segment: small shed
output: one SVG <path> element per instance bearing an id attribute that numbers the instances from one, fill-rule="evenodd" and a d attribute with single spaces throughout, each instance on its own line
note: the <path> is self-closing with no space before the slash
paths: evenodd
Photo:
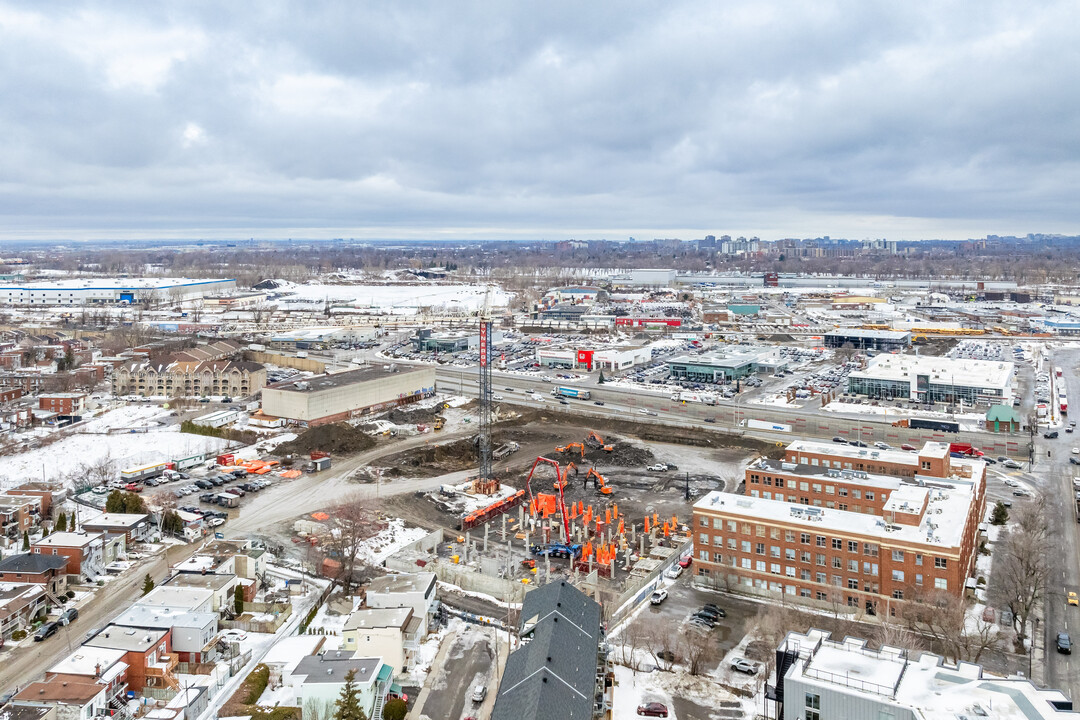
<path id="1" fill-rule="evenodd" d="M 991 432 L 1012 433 L 1020 432 L 1021 428 L 1021 417 L 1018 411 L 1011 406 L 1003 405 L 995 405 L 990 407 L 985 417 L 985 426 L 986 430 Z"/>

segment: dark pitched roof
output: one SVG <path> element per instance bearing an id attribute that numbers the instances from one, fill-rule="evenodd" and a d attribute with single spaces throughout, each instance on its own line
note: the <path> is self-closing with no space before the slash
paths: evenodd
<path id="1" fill-rule="evenodd" d="M 50 570 L 57 570 L 65 567 L 68 559 L 64 556 L 47 555 L 32 553 L 11 556 L 0 561 L 0 573 L 14 573 L 37 574 L 46 572 Z"/>
<path id="2" fill-rule="evenodd" d="M 602 637 L 600 605 L 565 581 L 549 584 L 528 593 L 523 604 L 521 635 L 524 645 L 509 655 L 491 720 L 588 720 L 591 716 L 594 702 L 598 647 Z"/>

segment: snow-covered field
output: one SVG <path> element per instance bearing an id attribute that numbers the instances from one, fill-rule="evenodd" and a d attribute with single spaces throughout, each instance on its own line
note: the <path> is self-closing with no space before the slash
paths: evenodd
<path id="1" fill-rule="evenodd" d="M 47 445 L 10 456 L 0 457 L 0 489 L 7 489 L 28 480 L 62 480 L 69 484 L 83 477 L 87 468 L 100 466 L 108 462 L 116 475 L 123 466 L 157 458 L 171 459 L 188 457 L 200 453 L 216 453 L 226 448 L 228 443 L 221 439 L 180 433 L 177 425 L 152 432 L 108 435 L 100 434 L 74 434 Z"/>
<path id="2" fill-rule="evenodd" d="M 379 285 L 297 284 L 285 282 L 274 291 L 283 295 L 269 303 L 280 308 L 301 310 L 322 309 L 327 301 L 339 304 L 348 304 L 358 309 L 370 309 L 392 314 L 414 314 L 424 308 L 453 313 L 463 313 L 474 312 L 482 307 L 487 289 L 484 285 Z M 492 288 L 492 306 L 507 306 L 511 296 L 503 290 Z"/>

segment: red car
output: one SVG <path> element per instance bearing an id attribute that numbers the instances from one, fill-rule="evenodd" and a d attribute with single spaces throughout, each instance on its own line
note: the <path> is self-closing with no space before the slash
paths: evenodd
<path id="1" fill-rule="evenodd" d="M 142 486 L 131 483 L 129 483 L 124 486 L 125 491 L 140 493 L 143 489 Z"/>
<path id="2" fill-rule="evenodd" d="M 904 444 L 900 446 L 902 450 L 909 451 L 915 450 L 917 449 L 913 446 L 908 444 Z"/>
<path id="3" fill-rule="evenodd" d="M 687 568 L 691 565 L 692 561 L 692 556 L 684 556 L 679 560 L 678 565 L 683 568 Z"/>
<path id="4" fill-rule="evenodd" d="M 637 714 L 642 716 L 661 717 L 668 717 L 668 710 L 665 704 L 657 702 L 650 702 L 637 708 Z"/>

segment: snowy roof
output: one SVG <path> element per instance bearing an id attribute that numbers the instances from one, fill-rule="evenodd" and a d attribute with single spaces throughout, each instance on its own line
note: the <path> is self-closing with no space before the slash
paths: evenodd
<path id="1" fill-rule="evenodd" d="M 72 532 L 55 532 L 33 543 L 35 547 L 40 546 L 71 547 L 84 547 L 91 544 L 99 540 L 104 536 L 100 533 Z"/>
<path id="2" fill-rule="evenodd" d="M 48 669 L 48 673 L 95 676 L 104 672 L 121 661 L 126 654 L 125 650 L 110 648 L 106 648 L 83 645 L 68 656 Z"/>
<path id="3" fill-rule="evenodd" d="M 408 607 L 401 608 L 367 608 L 355 610 L 349 617 L 343 630 L 352 630 L 382 628 L 405 628 L 412 614 L 412 608 Z"/>
<path id="4" fill-rule="evenodd" d="M 852 372 L 850 378 L 868 378 L 907 381 L 914 375 L 928 375 L 931 384 L 984 387 L 997 389 L 1011 386 L 1014 363 L 1002 361 L 988 361 L 919 355 L 878 355 L 871 359 L 866 369 Z"/>
<path id="5" fill-rule="evenodd" d="M 396 593 L 427 593 L 436 581 L 436 575 L 432 573 L 412 573 L 391 575 L 373 579 L 366 589 L 368 594 L 385 593 L 391 594 Z"/>
<path id="6" fill-rule="evenodd" d="M 210 279 L 166 278 L 94 278 L 90 279 L 64 279 L 26 283 L 22 283 L 16 286 L 0 286 L 0 290 L 14 289 L 59 290 L 75 290 L 86 289 L 119 290 L 157 288 L 164 289 L 180 286 L 191 286 L 234 281 L 226 278 Z"/>
<path id="7" fill-rule="evenodd" d="M 841 642 L 831 640 L 828 632 L 811 630 L 805 634 L 790 632 L 779 649 L 798 652 L 799 659 L 790 666 L 785 676 L 786 680 L 854 698 L 864 698 L 882 708 L 905 709 L 923 720 L 953 720 L 964 717 L 992 717 L 996 720 L 1035 720 L 1065 716 L 1076 717 L 1071 710 L 1059 710 L 1054 703 L 1072 707 L 1067 698 L 1059 690 L 1041 690 L 1025 678 L 1002 678 L 986 674 L 982 667 L 973 663 L 945 664 L 941 657 L 926 652 L 912 658 L 905 650 L 888 646 L 875 650 L 867 648 L 865 640 L 846 638 Z"/>
<path id="8" fill-rule="evenodd" d="M 381 658 L 356 658 L 340 651 L 330 651 L 322 654 L 305 656 L 296 666 L 292 673 L 294 677 L 304 677 L 304 684 L 325 683 L 343 684 L 347 673 L 351 670 L 356 670 L 355 682 L 361 686 L 366 685 L 373 681 L 382 665 Z"/>
<path id="9" fill-rule="evenodd" d="M 715 513 L 809 529 L 834 532 L 842 535 L 854 534 L 886 540 L 891 544 L 900 543 L 924 544 L 949 549 L 959 548 L 973 496 L 971 484 L 945 484 L 949 481 L 938 481 L 927 488 L 927 508 L 918 526 L 889 524 L 880 516 L 859 512 L 808 506 L 797 503 L 712 491 L 694 504 L 694 512 Z"/>
<path id="10" fill-rule="evenodd" d="M 168 629 L 153 629 L 141 628 L 111 624 L 92 638 L 86 641 L 85 647 L 112 648 L 132 652 L 144 653 L 157 645 L 168 634 Z"/>
<path id="11" fill-rule="evenodd" d="M 118 625 L 160 629 L 180 627 L 206 627 L 215 624 L 217 614 L 210 612 L 196 612 L 181 607 L 151 606 L 136 604 L 114 618 L 114 623 Z"/>

